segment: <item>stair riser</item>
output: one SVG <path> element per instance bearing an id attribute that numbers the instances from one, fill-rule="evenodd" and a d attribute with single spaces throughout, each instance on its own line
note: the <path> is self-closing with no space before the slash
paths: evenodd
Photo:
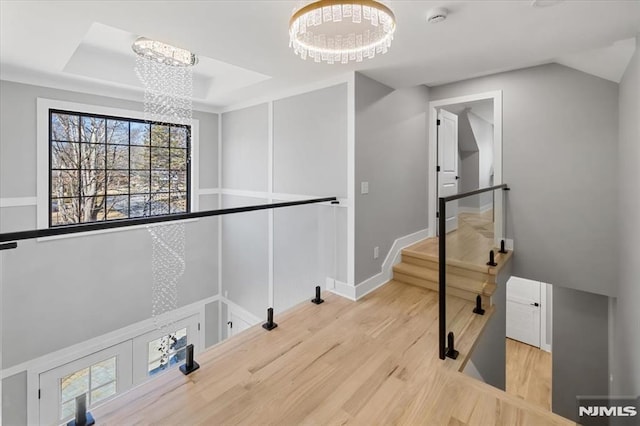
<path id="1" fill-rule="evenodd" d="M 471 292 L 477 294 L 483 294 L 486 286 L 484 282 L 479 280 L 472 280 L 471 284 L 469 280 L 454 274 L 447 273 L 447 287 L 454 287 L 460 290 Z M 398 274 L 405 276 L 409 276 L 418 279 L 431 282 L 438 286 L 439 276 L 435 271 L 425 268 L 419 268 L 419 271 L 407 270 L 403 268 L 403 263 L 393 267 L 394 277 Z"/>
<path id="2" fill-rule="evenodd" d="M 439 289 L 438 283 L 409 275 L 396 272 L 394 272 L 394 280 L 424 288 L 437 292 Z M 461 298 L 470 301 L 475 302 L 478 293 L 460 289 L 453 287 L 447 287 L 447 294 L 453 296 Z M 481 295 L 481 298 L 483 307 L 491 306 L 491 298 L 487 296 Z"/>
<path id="3" fill-rule="evenodd" d="M 484 282 L 495 283 L 495 275 L 466 269 L 456 266 L 448 265 L 447 268 L 448 274 L 453 274 L 473 279 Z M 435 271 L 439 270 L 438 262 L 435 261 L 417 258 L 412 256 L 402 254 L 402 262 L 427 268 Z"/>

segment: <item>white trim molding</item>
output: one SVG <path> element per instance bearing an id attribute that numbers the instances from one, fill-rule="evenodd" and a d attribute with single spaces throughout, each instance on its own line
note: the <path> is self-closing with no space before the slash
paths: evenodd
<path id="1" fill-rule="evenodd" d="M 540 284 L 540 299 L 541 303 L 540 318 L 540 349 L 541 349 L 547 352 L 552 352 L 552 344 L 553 324 L 552 313 L 553 285 L 542 282 Z M 551 323 L 551 335 L 547 336 L 547 313 Z M 551 297 L 547 299 L 547 290 L 550 290 Z"/>
<path id="2" fill-rule="evenodd" d="M 201 188 L 197 190 L 197 195 L 200 196 L 213 195 L 217 195 L 220 193 L 220 189 L 218 188 Z"/>
<path id="3" fill-rule="evenodd" d="M 37 197 L 7 197 L 5 198 L 0 198 L 0 208 L 20 207 L 37 206 Z"/>
<path id="4" fill-rule="evenodd" d="M 355 299 L 359 299 L 390 281 L 393 277 L 393 266 L 400 262 L 401 251 L 405 248 L 417 242 L 429 237 L 430 233 L 428 228 L 396 239 L 386 256 L 381 268 L 381 272 L 371 277 L 355 286 Z"/>

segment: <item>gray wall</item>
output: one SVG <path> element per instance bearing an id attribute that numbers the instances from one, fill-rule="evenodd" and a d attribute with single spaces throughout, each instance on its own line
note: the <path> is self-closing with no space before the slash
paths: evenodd
<path id="1" fill-rule="evenodd" d="M 576 290 L 553 286 L 553 320 L 552 393 L 552 411 L 577 422 L 576 396 L 585 395 L 607 395 L 609 390 L 608 377 L 608 297 Z"/>
<path id="2" fill-rule="evenodd" d="M 269 275 L 268 252 L 269 248 L 268 229 L 268 214 L 266 210 L 222 216 L 222 295 L 258 317 L 263 317 L 269 305 L 268 297 L 269 289 Z M 267 199 L 262 199 L 225 195 L 222 199 L 222 208 L 228 208 L 267 203 Z"/>
<path id="3" fill-rule="evenodd" d="M 222 184 L 223 188 L 259 191 L 267 191 L 268 164 L 267 160 L 268 140 L 268 104 L 262 104 L 248 108 L 222 114 Z"/>
<path id="4" fill-rule="evenodd" d="M 46 241 L 22 241 L 18 249 L 4 252 L 2 313 L 3 317 L 3 348 L 2 367 L 6 368 L 19 363 L 86 340 L 148 318 L 151 314 L 151 238 L 146 230 L 140 229 Z M 143 106 L 138 103 L 47 88 L 1 81 L 0 105 L 0 197 L 36 197 L 36 98 L 41 97 L 142 111 Z M 202 219 L 185 225 L 187 246 L 186 253 L 187 269 L 179 284 L 178 304 L 182 306 L 217 294 L 217 219 Z M 200 185 L 216 187 L 217 183 L 217 151 L 218 117 L 214 114 L 194 112 L 194 118 L 200 119 Z M 1 231 L 36 228 L 35 206 L 0 209 Z"/>
<path id="5" fill-rule="evenodd" d="M 2 379 L 2 424 L 9 426 L 21 426 L 27 424 L 27 372 L 22 372 L 12 376 Z"/>
<path id="6" fill-rule="evenodd" d="M 640 339 L 638 335 L 638 324 L 640 324 L 640 261 L 640 219 L 640 131 L 639 127 L 640 107 L 640 53 L 637 47 L 636 51 L 619 86 L 619 123 L 620 129 L 618 182 L 620 194 L 617 210 L 618 214 L 620 254 L 617 266 L 619 270 L 618 299 L 613 314 L 614 338 L 614 356 L 612 368 L 614 377 L 613 388 L 614 393 L 620 395 L 640 395 Z M 636 45 L 640 47 L 640 36 Z"/>
<path id="7" fill-rule="evenodd" d="M 503 90 L 503 179 L 512 189 L 507 196 L 507 237 L 515 240 L 514 275 L 567 287 L 608 295 L 614 295 L 617 272 L 616 221 L 612 219 L 611 207 L 617 203 L 617 156 L 615 147 L 618 139 L 618 92 L 616 84 L 557 64 L 551 64 L 498 74 L 431 88 L 429 92 L 430 101 L 497 90 Z"/>
<path id="8" fill-rule="evenodd" d="M 274 143 L 273 163 L 274 171 L 273 179 L 274 193 L 284 193 L 347 197 L 347 87 L 347 83 L 275 101 L 273 107 L 274 121 L 273 125 Z"/>
<path id="9" fill-rule="evenodd" d="M 493 125 L 473 113 L 468 111 L 466 115 L 473 132 L 479 151 L 479 159 L 478 171 L 479 177 L 478 184 L 478 188 L 490 187 L 492 183 L 493 167 L 493 154 L 494 130 Z M 493 198 L 491 193 L 479 194 L 479 208 L 485 208 L 492 204 Z"/>
<path id="10" fill-rule="evenodd" d="M 359 283 L 381 272 L 381 266 L 394 241 L 398 238 L 428 228 L 427 185 L 428 145 L 426 108 L 428 101 L 428 90 L 424 86 L 395 90 L 356 72 L 355 87 L 356 105 L 355 142 L 355 282 Z M 369 182 L 369 194 L 361 195 L 360 186 L 363 181 Z M 373 255 L 375 246 L 379 246 L 379 258 L 374 260 Z"/>
<path id="11" fill-rule="evenodd" d="M 501 270 L 496 278 L 497 288 L 491 300 L 495 306 L 495 311 L 478 341 L 470 359 L 486 383 L 505 391 L 506 381 L 506 288 L 508 279 L 511 277 L 512 261 L 509 261 Z"/>
<path id="12" fill-rule="evenodd" d="M 205 305 L 205 349 L 217 343 L 221 340 L 220 337 L 220 323 L 219 319 L 220 305 L 220 301 L 215 301 Z"/>

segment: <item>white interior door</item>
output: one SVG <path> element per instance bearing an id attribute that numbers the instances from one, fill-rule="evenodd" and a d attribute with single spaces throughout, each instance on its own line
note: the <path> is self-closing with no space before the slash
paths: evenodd
<path id="1" fill-rule="evenodd" d="M 516 277 L 511 277 L 507 283 L 506 296 L 507 300 L 506 319 L 506 333 L 509 338 L 540 348 L 540 328 L 541 310 L 540 305 L 541 299 L 540 295 L 541 287 L 540 282 L 533 281 Z"/>
<path id="2" fill-rule="evenodd" d="M 251 324 L 230 310 L 229 309 L 228 315 L 228 319 L 227 323 L 228 329 L 228 333 L 229 337 L 234 336 L 243 331 L 251 327 Z"/>
<path id="3" fill-rule="evenodd" d="M 438 115 L 440 122 L 438 130 L 438 164 L 440 168 L 438 175 L 438 196 L 443 197 L 458 194 L 459 185 L 458 162 L 458 116 L 445 110 L 440 110 Z M 447 202 L 446 211 L 446 231 L 450 232 L 457 229 L 458 225 L 458 201 Z"/>

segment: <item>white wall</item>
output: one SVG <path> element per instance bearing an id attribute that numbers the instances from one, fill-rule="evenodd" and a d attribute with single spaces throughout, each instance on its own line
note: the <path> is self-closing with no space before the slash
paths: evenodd
<path id="1" fill-rule="evenodd" d="M 620 196 L 616 211 L 616 221 L 618 225 L 619 259 L 615 266 L 619 268 L 618 296 L 613 315 L 613 339 L 614 343 L 612 369 L 614 380 L 612 388 L 613 393 L 620 395 L 640 395 L 640 339 L 638 335 L 638 324 L 640 324 L 640 287 L 639 283 L 640 271 L 640 244 L 640 170 L 640 52 L 636 46 L 636 50 L 619 86 L 619 127 L 620 133 L 618 157 L 619 164 L 617 176 L 617 183 Z M 640 35 L 635 45 L 640 46 Z"/>
<path id="2" fill-rule="evenodd" d="M 356 122 L 355 127 L 355 216 L 355 282 L 360 283 L 381 272 L 382 263 L 396 239 L 428 228 L 427 185 L 428 146 L 427 117 L 428 90 L 425 86 L 395 90 L 356 72 L 355 89 Z M 369 193 L 363 195 L 360 190 L 361 182 L 369 182 Z M 374 249 L 379 246 L 379 259 L 374 259 Z"/>

